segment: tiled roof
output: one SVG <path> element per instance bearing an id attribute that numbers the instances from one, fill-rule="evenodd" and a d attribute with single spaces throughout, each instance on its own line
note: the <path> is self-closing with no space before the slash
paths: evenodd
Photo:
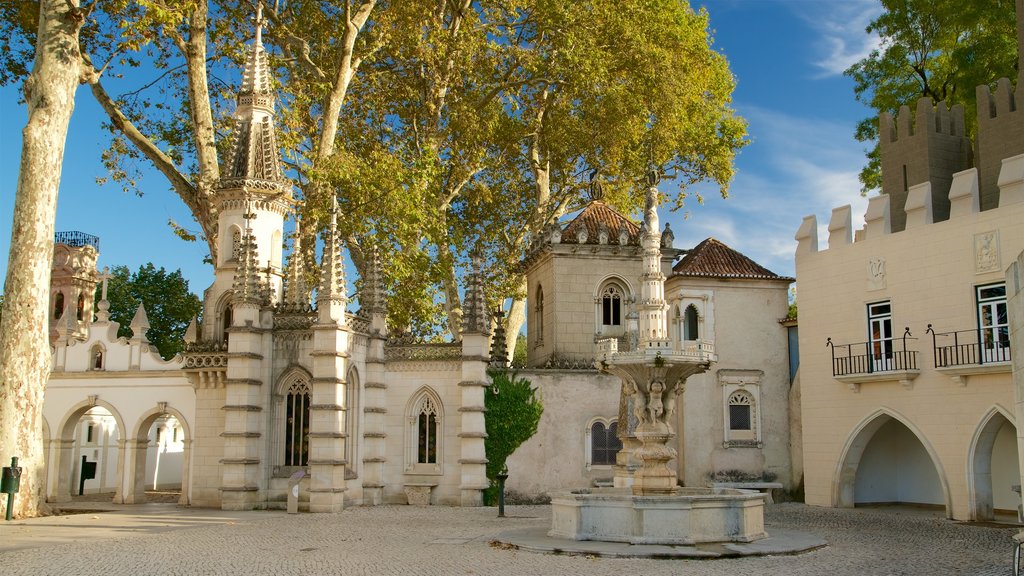
<path id="1" fill-rule="evenodd" d="M 599 244 L 599 233 L 603 225 L 608 231 L 608 244 L 619 244 L 620 231 L 625 230 L 628 235 L 628 245 L 638 245 L 640 226 L 633 222 L 600 200 L 593 200 L 565 227 L 561 235 L 561 243 L 577 243 L 578 230 L 586 228 L 587 234 L 586 244 Z"/>
<path id="2" fill-rule="evenodd" d="M 721 242 L 713 238 L 708 238 L 703 241 L 685 255 L 673 268 L 673 275 L 697 277 L 728 278 L 782 280 L 792 281 L 793 278 L 779 276 Z"/>

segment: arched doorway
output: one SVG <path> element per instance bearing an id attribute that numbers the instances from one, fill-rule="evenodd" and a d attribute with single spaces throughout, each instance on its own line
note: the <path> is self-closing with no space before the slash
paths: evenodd
<path id="1" fill-rule="evenodd" d="M 121 482 L 124 454 L 123 419 L 113 406 L 93 397 L 71 408 L 60 424 L 59 435 L 53 442 L 51 449 L 55 459 L 56 480 L 48 489 L 47 500 L 51 502 L 67 502 L 80 492 L 91 495 L 113 493 L 112 501 L 121 502 L 123 493 Z M 95 478 L 83 478 L 83 468 L 95 468 Z"/>
<path id="2" fill-rule="evenodd" d="M 840 462 L 834 487 L 834 505 L 841 507 L 875 504 L 905 504 L 932 505 L 944 507 L 947 517 L 951 517 L 948 485 L 934 451 L 919 432 L 910 425 L 908 420 L 889 410 L 880 410 L 860 423 L 851 436 Z"/>
<path id="3" fill-rule="evenodd" d="M 141 416 L 133 431 L 132 439 L 127 442 L 126 455 L 128 469 L 132 472 L 127 479 L 124 503 L 141 503 L 147 501 L 146 491 L 171 497 L 181 505 L 189 505 L 188 485 L 189 487 L 191 434 L 187 421 L 180 412 L 165 403 L 161 403 Z"/>
<path id="4" fill-rule="evenodd" d="M 970 519 L 978 521 L 989 521 L 994 519 L 997 511 L 1010 515 L 1015 520 L 1017 508 L 1020 503 L 1020 497 L 1012 490 L 1012 486 L 1020 484 L 1020 473 L 1016 442 L 1016 428 L 1006 412 L 995 406 L 983 418 L 972 440 L 970 456 L 968 460 L 970 488 Z"/>

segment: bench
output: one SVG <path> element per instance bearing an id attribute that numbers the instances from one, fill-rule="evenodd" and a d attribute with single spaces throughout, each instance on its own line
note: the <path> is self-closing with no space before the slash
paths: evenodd
<path id="1" fill-rule="evenodd" d="M 711 484 L 711 488 L 726 488 L 750 490 L 757 490 L 766 494 L 765 504 L 773 504 L 772 490 L 778 489 L 779 490 L 783 489 L 782 483 L 776 482 L 715 482 Z"/>

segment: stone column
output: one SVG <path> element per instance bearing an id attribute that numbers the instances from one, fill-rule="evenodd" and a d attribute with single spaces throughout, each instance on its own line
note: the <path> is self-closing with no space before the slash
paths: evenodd
<path id="1" fill-rule="evenodd" d="M 386 461 L 385 438 L 385 420 L 386 410 L 385 403 L 387 386 L 384 381 L 385 373 L 385 357 L 386 329 L 385 314 L 374 312 L 371 316 L 370 337 L 369 335 L 363 396 L 364 416 L 364 425 L 362 433 L 363 475 L 362 485 L 364 505 L 378 505 L 383 503 L 384 481 L 384 468 Z"/>
<path id="2" fill-rule="evenodd" d="M 1006 271 L 1006 280 L 1007 300 L 1009 316 L 1009 330 L 1010 346 L 1013 351 L 1012 360 L 1012 378 L 1014 387 L 1016 428 L 1019 466 L 1021 473 L 1020 483 L 1024 486 L 1024 252 L 1021 252 Z M 1024 502 L 1018 505 L 1024 506 Z"/>
<path id="3" fill-rule="evenodd" d="M 483 502 L 483 490 L 490 486 L 486 474 L 486 458 L 484 441 L 486 437 L 484 395 L 489 385 L 487 378 L 487 368 L 489 361 L 489 338 L 486 333 L 472 332 L 463 332 L 462 380 L 460 384 L 461 399 L 459 411 L 461 416 L 459 437 L 460 441 L 460 460 L 461 475 L 460 484 L 462 506 L 481 506 Z"/>
<path id="4" fill-rule="evenodd" d="M 349 331 L 343 320 L 339 324 L 336 320 L 314 324 L 313 328 L 313 365 L 312 396 L 310 410 L 310 511 L 315 512 L 338 512 L 344 509 L 344 494 L 346 487 L 345 471 L 347 463 L 345 451 L 346 427 L 346 380 L 348 363 Z"/>
<path id="5" fill-rule="evenodd" d="M 264 331 L 260 326 L 260 305 L 252 302 L 239 301 L 234 304 L 233 325 L 229 330 L 228 355 L 225 383 L 224 430 L 221 435 L 224 440 L 224 455 L 222 459 L 221 506 L 223 510 L 243 510 L 254 509 L 262 501 L 264 488 L 262 480 L 260 450 L 262 431 L 262 414 L 263 410 L 261 370 L 263 359 L 261 343 Z"/>

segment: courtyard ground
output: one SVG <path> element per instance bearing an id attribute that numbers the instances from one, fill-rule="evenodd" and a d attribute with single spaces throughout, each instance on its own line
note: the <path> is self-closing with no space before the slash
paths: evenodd
<path id="1" fill-rule="evenodd" d="M 496 518 L 496 508 L 464 508 L 391 506 L 350 508 L 339 514 L 287 514 L 275 511 L 234 512 L 180 508 L 164 502 L 124 507 L 94 502 L 74 503 L 83 513 L 0 523 L 0 575 L 230 575 L 338 574 L 343 575 L 571 575 L 674 574 L 701 575 L 770 574 L 793 575 L 1010 575 L 1012 539 L 1019 527 L 994 524 L 969 524 L 946 520 L 939 512 L 909 508 L 824 509 L 789 503 L 767 507 L 766 530 L 776 527 L 817 534 L 829 541 L 826 547 L 800 555 L 704 560 L 616 559 L 538 554 L 496 545 L 491 540 L 502 531 L 549 525 L 549 506 L 508 506 L 506 518 Z"/>

